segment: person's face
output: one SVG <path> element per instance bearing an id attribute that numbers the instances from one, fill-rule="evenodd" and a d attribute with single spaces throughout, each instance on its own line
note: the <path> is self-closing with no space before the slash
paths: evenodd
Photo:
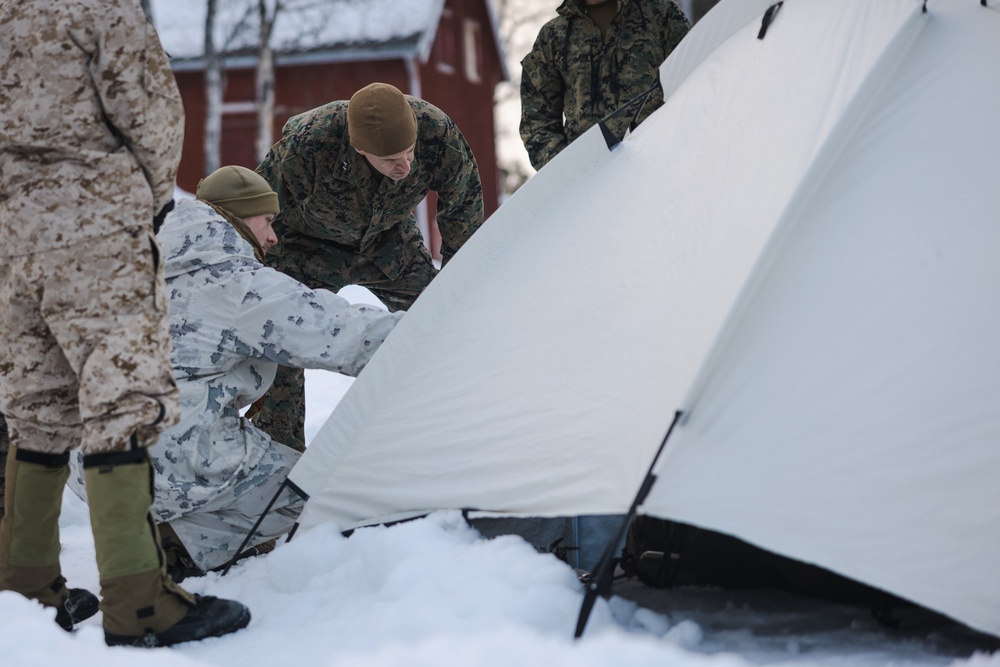
<path id="1" fill-rule="evenodd" d="M 387 156 L 376 156 L 370 153 L 359 150 L 357 152 L 365 157 L 375 169 L 375 170 L 394 181 L 400 180 L 409 174 L 415 153 L 415 143 L 414 145 L 399 153 Z"/>
<path id="2" fill-rule="evenodd" d="M 277 243 L 278 239 L 272 225 L 275 216 L 272 214 L 264 214 L 245 218 L 242 220 L 252 232 L 258 241 L 265 255 L 271 247 Z"/>

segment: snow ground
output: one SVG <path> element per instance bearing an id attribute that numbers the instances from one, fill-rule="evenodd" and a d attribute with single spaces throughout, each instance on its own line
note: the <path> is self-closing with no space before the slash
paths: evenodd
<path id="1" fill-rule="evenodd" d="M 900 614 L 904 624 L 897 631 L 879 625 L 866 610 L 777 592 L 684 588 L 671 591 L 650 590 L 635 580 L 619 580 L 609 601 L 598 600 L 582 640 L 572 639 L 583 592 L 573 569 L 550 554 L 540 554 L 517 536 L 484 539 L 455 512 L 441 512 L 424 519 L 394 526 L 360 529 L 345 539 L 335 525 L 323 525 L 280 544 L 273 553 L 238 564 L 225 578 L 217 574 L 184 582 L 190 591 L 237 599 L 249 606 L 254 618 L 247 629 L 225 637 L 159 650 L 105 647 L 99 615 L 83 623 L 73 636 L 54 625 L 54 613 L 11 592 L 0 593 L 0 652 L 4 666 L 97 665 L 104 667 L 215 667 L 263 664 L 352 667 L 518 667 L 653 665 L 676 667 L 775 665 L 791 667 L 1000 667 L 1000 640 L 981 636 L 938 616 L 917 611 Z M 99 590 L 87 507 L 71 493 L 66 493 L 61 520 L 62 566 L 71 586 Z M 311 439 L 351 381 L 329 373 L 307 373 L 307 439 Z M 353 301 L 376 303 L 367 291 L 351 287 L 342 294 Z"/>
<path id="2" fill-rule="evenodd" d="M 878 625 L 864 610 L 771 592 L 707 589 L 651 590 L 634 581 L 619 584 L 611 601 L 598 600 L 582 641 L 571 639 L 583 593 L 574 570 L 551 555 L 538 553 L 514 535 L 485 541 L 455 512 L 441 512 L 420 520 L 394 526 L 362 529 L 345 539 L 335 525 L 320 526 L 279 545 L 273 553 L 240 563 L 225 578 L 215 574 L 184 582 L 190 591 L 238 599 L 250 607 L 254 616 L 249 628 L 222 638 L 157 650 L 104 647 L 99 613 L 70 636 L 53 624 L 54 613 L 13 593 L 0 593 L 0 650 L 4 665 L 201 666 L 244 666 L 248 664 L 289 664 L 313 666 L 416 667 L 470 666 L 488 667 L 573 665 L 583 667 L 653 664 L 677 667 L 740 667 L 748 665 L 894 667 L 1000 667 L 998 644 L 931 615 L 894 631 Z M 62 519 L 63 568 L 72 585 L 99 589 L 87 508 L 72 493 L 66 493 Z"/>

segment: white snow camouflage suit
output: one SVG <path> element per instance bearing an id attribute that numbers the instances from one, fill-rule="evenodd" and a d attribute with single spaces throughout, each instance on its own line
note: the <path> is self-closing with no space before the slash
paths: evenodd
<path id="1" fill-rule="evenodd" d="M 351 304 L 331 291 L 313 290 L 256 260 L 250 243 L 241 237 L 235 228 L 204 202 L 183 199 L 169 216 L 159 234 L 167 277 L 174 376 L 180 391 L 181 421 L 163 433 L 150 451 L 157 474 L 153 511 L 157 521 L 169 523 L 199 568 L 208 571 L 229 561 L 301 454 L 279 443 L 238 414 L 267 391 L 279 365 L 321 369 L 357 376 L 404 313 Z M 288 532 L 301 510 L 301 501 L 286 489 L 248 547 Z"/>

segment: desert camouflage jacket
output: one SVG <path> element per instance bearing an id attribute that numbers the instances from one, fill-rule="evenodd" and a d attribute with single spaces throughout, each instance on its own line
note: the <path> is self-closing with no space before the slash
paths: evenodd
<path id="1" fill-rule="evenodd" d="M 170 67 L 156 34 L 135 0 L 108 2 L 101 0 L 19 0 L 0 3 L 0 237 L 0 256 L 13 256 L 70 246 L 79 241 L 139 227 L 150 227 L 155 213 L 172 199 L 182 145 L 184 119 L 182 102 Z"/>
<path id="2" fill-rule="evenodd" d="M 522 61 L 520 134 L 533 166 L 539 169 L 570 143 L 603 118 L 648 89 L 656 80 L 658 68 L 689 30 L 689 24 L 683 13 L 672 0 L 620 0 L 621 10 L 613 20 L 604 39 L 599 28 L 580 8 L 581 0 L 564 0 L 556 17 L 542 26 L 532 49 Z M 638 117 L 639 123 L 663 103 L 662 91 L 657 87 Z M 609 127 L 619 138 L 623 136 L 633 115 L 633 111 L 610 120 Z"/>
<path id="3" fill-rule="evenodd" d="M 169 297 L 173 368 L 180 392 L 181 422 L 163 433 L 150 451 L 157 472 L 154 511 L 159 521 L 168 521 L 190 513 L 222 496 L 239 497 L 275 472 L 269 452 L 279 445 L 239 415 L 239 411 L 264 394 L 273 380 L 277 365 L 324 369 L 356 377 L 403 315 L 350 303 L 330 291 L 311 289 L 255 260 L 252 246 L 209 206 L 199 201 L 183 200 L 167 218 L 159 236 L 163 250 Z"/>
<path id="4" fill-rule="evenodd" d="M 419 234 L 413 212 L 429 191 L 437 192 L 437 222 L 442 238 L 441 255 L 446 262 L 483 222 L 482 188 L 478 166 L 466 140 L 452 120 L 431 103 L 406 96 L 417 117 L 418 131 L 414 161 L 409 175 L 399 181 L 374 177 L 365 159 L 351 147 L 347 130 L 347 101 L 337 101 L 288 119 L 281 137 L 257 169 L 279 195 L 281 210 L 273 226 L 281 239 L 295 240 L 299 244 L 312 238 L 320 242 L 332 242 L 369 256 L 385 272 L 396 260 L 391 248 L 381 248 L 393 237 L 385 232 L 400 224 L 412 227 L 411 234 Z"/>

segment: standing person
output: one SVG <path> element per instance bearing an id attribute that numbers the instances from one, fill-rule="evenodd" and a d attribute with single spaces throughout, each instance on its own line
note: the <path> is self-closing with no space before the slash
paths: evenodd
<path id="1" fill-rule="evenodd" d="M 416 222 L 414 211 L 429 191 L 437 194 L 437 223 L 442 235 L 441 260 L 445 264 L 483 222 L 482 188 L 478 167 L 467 141 L 452 120 L 433 104 L 407 95 L 386 83 L 373 83 L 357 91 L 349 101 L 336 101 L 291 118 L 284 127 L 282 135 L 257 170 L 278 194 L 281 211 L 273 223 L 280 240 L 270 265 L 312 288 L 336 291 L 347 285 L 361 285 L 372 291 L 391 311 L 409 307 L 437 273 Z M 253 421 L 276 440 L 304 450 L 304 376 L 301 370 L 280 369 L 274 384 Z"/>
<path id="2" fill-rule="evenodd" d="M 191 595 L 168 579 L 152 514 L 152 470 L 146 448 L 155 442 L 159 431 L 177 421 L 177 390 L 171 374 L 166 295 L 154 230 L 171 205 L 182 140 L 183 107 L 167 58 L 136 0 L 108 3 L 101 0 L 24 0 L 0 4 L 0 219 L 0 403 L 11 433 L 6 473 L 6 512 L 0 525 L 0 590 L 14 591 L 56 610 L 56 621 L 67 630 L 98 611 L 96 597 L 84 589 L 68 589 L 59 564 L 59 517 L 70 449 L 82 449 L 101 592 L 105 640 L 109 644 L 166 645 L 234 632 L 249 623 L 249 611 L 238 602 Z"/>
<path id="3" fill-rule="evenodd" d="M 533 167 L 539 170 L 569 144 L 606 116 L 647 90 L 657 82 L 658 68 L 690 29 L 686 17 L 673 0 L 565 0 L 557 9 L 558 16 L 543 25 L 531 50 L 522 61 L 520 134 Z M 637 116 L 640 123 L 664 102 L 662 91 L 657 85 Z M 609 120 L 609 129 L 618 137 L 623 137 L 636 112 L 631 111 Z"/>
<path id="4" fill-rule="evenodd" d="M 225 566 L 282 485 L 300 453 L 269 437 L 238 414 L 267 391 L 279 363 L 299 368 L 317 368 L 356 377 L 403 315 L 364 305 L 353 305 L 330 291 L 314 290 L 263 264 L 263 258 L 277 239 L 271 225 L 278 210 L 277 197 L 263 177 L 243 167 L 225 166 L 199 182 L 196 200 L 181 200 L 160 231 L 169 300 L 173 370 L 180 392 L 181 418 L 177 424 L 165 430 L 150 451 L 157 474 L 153 512 L 162 527 L 170 572 L 176 579 Z M 289 531 L 301 512 L 302 499 L 286 490 L 270 509 L 248 547 L 255 547 Z"/>

